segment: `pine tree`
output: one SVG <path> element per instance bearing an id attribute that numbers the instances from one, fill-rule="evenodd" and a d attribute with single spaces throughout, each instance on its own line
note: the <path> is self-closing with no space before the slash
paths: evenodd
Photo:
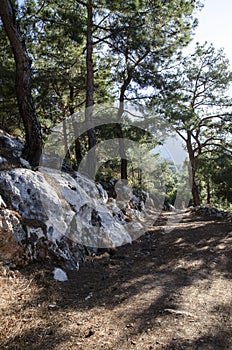
<path id="1" fill-rule="evenodd" d="M 95 36 L 95 40 L 104 42 L 110 56 L 114 56 L 114 65 L 112 72 L 115 83 L 115 88 L 118 89 L 118 99 L 119 103 L 117 128 L 119 141 L 119 148 L 121 156 L 121 175 L 122 179 L 127 179 L 127 163 L 125 149 L 123 140 L 124 134 L 122 126 L 123 122 L 124 106 L 125 102 L 132 99 L 137 101 L 141 99 L 139 92 L 143 89 L 151 85 L 155 88 L 160 88 L 153 85 L 158 81 L 159 71 L 170 65 L 172 59 L 178 51 L 189 42 L 191 33 L 196 23 L 193 16 L 196 4 L 191 1 L 180 1 L 178 0 L 164 3 L 158 0 L 154 1 L 132 1 L 126 2 L 120 1 L 108 3 L 107 0 L 105 5 L 109 12 L 105 16 L 101 23 L 101 31 Z"/>
<path id="2" fill-rule="evenodd" d="M 223 50 L 217 51 L 212 45 L 206 46 L 197 45 L 194 54 L 184 58 L 181 65 L 175 69 L 175 73 L 164 75 L 162 95 L 163 99 L 162 103 L 164 108 L 163 112 L 175 129 L 178 135 L 184 140 L 189 157 L 191 168 L 192 193 L 194 205 L 199 205 L 201 202 L 200 193 L 197 181 L 197 176 L 199 169 L 199 159 L 207 154 L 210 157 L 217 149 L 226 150 L 229 148 L 228 140 L 231 134 L 232 108 L 232 99 L 227 94 L 232 75 L 228 68 L 229 66 L 228 61 L 225 57 Z M 156 98 L 154 103 L 159 103 Z"/>
<path id="3" fill-rule="evenodd" d="M 26 49 L 25 44 L 22 38 L 16 18 L 15 11 L 10 0 L 2 0 L 0 8 L 0 14 L 3 24 L 5 30 L 11 44 L 14 56 L 16 67 L 16 91 L 19 109 L 20 114 L 22 118 L 25 130 L 26 138 L 26 145 L 24 151 L 24 156 L 29 161 L 32 166 L 38 166 L 42 150 L 42 138 L 41 129 L 34 106 L 31 93 L 31 64 Z"/>

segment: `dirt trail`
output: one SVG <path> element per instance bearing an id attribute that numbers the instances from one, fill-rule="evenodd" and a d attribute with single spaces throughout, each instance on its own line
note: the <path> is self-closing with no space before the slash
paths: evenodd
<path id="1" fill-rule="evenodd" d="M 165 232 L 165 224 L 170 214 L 163 214 L 149 232 L 131 245 L 123 246 L 110 254 L 106 253 L 88 260 L 78 273 L 69 273 L 69 281 L 62 283 L 53 280 L 50 266 L 33 265 L 28 269 L 7 273 L 2 269 L 0 284 L 1 299 L 0 304 L 0 349 L 21 350 L 67 350 L 71 349 L 86 350 L 126 350 L 130 349 L 141 350 L 167 350 L 196 349 L 203 350 L 232 349 L 232 224 L 196 217 L 186 212 L 182 220 L 172 232 Z"/>

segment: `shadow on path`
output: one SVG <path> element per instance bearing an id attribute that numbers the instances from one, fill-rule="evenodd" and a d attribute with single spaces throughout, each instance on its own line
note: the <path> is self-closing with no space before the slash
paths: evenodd
<path id="1" fill-rule="evenodd" d="M 32 278 L 38 287 L 38 293 L 29 300 L 17 304 L 18 311 L 27 314 L 40 305 L 37 318 L 42 321 L 19 337 L 13 337 L 0 348 L 13 350 L 20 349 L 30 350 L 49 349 L 83 349 L 97 349 L 177 349 L 232 349 L 232 308 L 229 289 L 232 285 L 232 225 L 185 214 L 183 220 L 172 232 L 164 234 L 162 226 L 167 218 L 164 213 L 156 225 L 145 235 L 130 245 L 123 246 L 110 254 L 106 252 L 100 256 L 88 260 L 77 273 L 69 272 L 69 281 L 60 283 L 52 279 L 51 267 L 37 264 L 22 271 L 28 278 Z M 105 340 L 114 337 L 113 345 Z M 57 301 L 53 308 L 48 306 Z M 70 347 L 74 342 L 77 347 Z M 108 338 L 103 341 L 104 335 Z"/>

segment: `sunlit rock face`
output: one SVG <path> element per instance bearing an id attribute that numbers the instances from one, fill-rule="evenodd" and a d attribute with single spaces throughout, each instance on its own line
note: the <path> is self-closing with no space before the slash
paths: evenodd
<path id="1" fill-rule="evenodd" d="M 0 249 L 0 259 L 19 261 L 26 263 L 42 259 L 48 259 L 53 262 L 58 261 L 60 265 L 73 269 L 78 269 L 80 264 L 85 258 L 85 254 L 96 252 L 98 248 L 112 248 L 128 243 L 137 238 L 144 232 L 143 202 L 145 199 L 132 192 L 132 189 L 120 181 L 113 179 L 105 182 L 105 186 L 95 182 L 80 174 L 61 162 L 57 157 L 50 157 L 43 155 L 41 166 L 34 172 L 27 161 L 22 158 L 24 143 L 20 140 L 0 131 Z M 56 170 L 62 168 L 63 171 Z"/>
<path id="2" fill-rule="evenodd" d="M 21 256 L 23 252 L 23 248 L 22 246 L 26 239 L 26 233 L 21 225 L 20 218 L 18 214 L 10 210 L 4 208 L 0 210 L 0 254 L 1 258 L 7 261 L 11 261 L 17 259 Z"/>
<path id="3" fill-rule="evenodd" d="M 21 168 L 10 169 L 0 171 L 0 194 L 5 205 L 18 214 L 18 221 L 12 219 L 10 230 L 3 228 L 11 232 L 20 230 L 21 234 L 16 237 L 15 244 L 20 246 L 20 252 L 25 248 L 28 260 L 36 260 L 45 258 L 50 259 L 57 259 L 64 263 L 68 268 L 78 269 L 80 262 L 84 260 L 84 246 L 102 248 L 115 247 L 132 241 L 126 229 L 125 222 L 113 214 L 106 204 L 108 198 L 106 193 L 103 189 L 100 184 L 96 184 L 77 173 L 71 175 L 67 173 L 52 169 L 46 168 L 40 168 L 40 171 L 35 172 L 29 169 Z"/>

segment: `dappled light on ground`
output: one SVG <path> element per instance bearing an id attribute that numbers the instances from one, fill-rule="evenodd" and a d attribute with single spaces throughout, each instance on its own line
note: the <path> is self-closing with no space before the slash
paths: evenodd
<path id="1" fill-rule="evenodd" d="M 231 296 L 232 284 L 232 224 L 200 218 L 185 213 L 183 219 L 172 232 L 165 233 L 164 226 L 170 215 L 166 213 L 161 215 L 156 224 L 143 236 L 133 243 L 95 257 L 90 257 L 79 272 L 70 272 L 68 281 L 63 283 L 53 280 L 50 266 L 43 266 L 36 264 L 28 269 L 14 272 L 9 276 L 9 271 L 1 274 L 1 290 L 2 300 L 0 305 L 1 311 L 1 349 L 22 349 L 29 350 L 52 349 L 57 350 L 72 349 L 85 350 L 102 349 L 106 350 L 127 349 L 143 350 L 218 349 L 232 349 L 232 300 Z"/>

